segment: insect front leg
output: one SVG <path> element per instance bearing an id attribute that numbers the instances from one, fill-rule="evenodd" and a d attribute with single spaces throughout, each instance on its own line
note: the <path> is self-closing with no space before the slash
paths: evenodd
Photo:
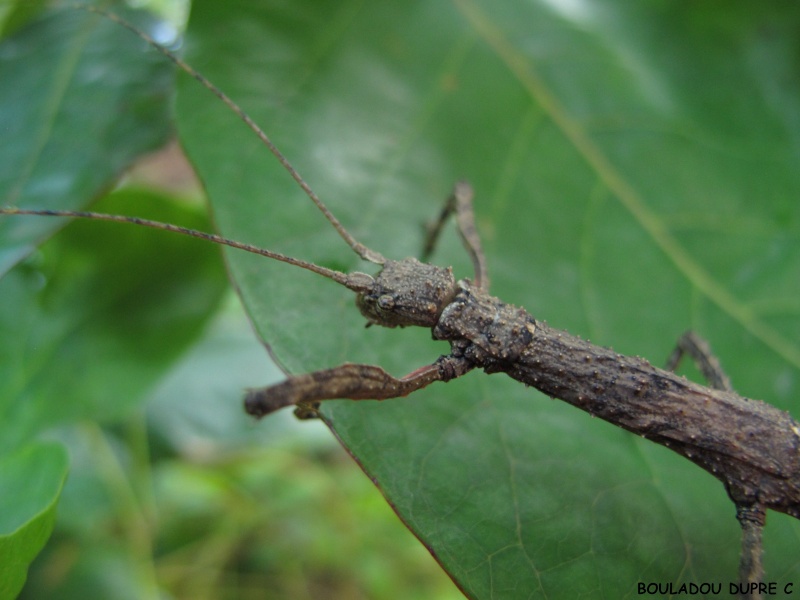
<path id="1" fill-rule="evenodd" d="M 756 503 L 748 505 L 736 504 L 737 518 L 742 528 L 742 535 L 739 571 L 740 582 L 744 584 L 760 583 L 763 577 L 762 554 L 762 531 L 766 517 L 766 511 L 762 505 Z M 691 357 L 711 387 L 725 391 L 734 391 L 729 378 L 722 368 L 720 362 L 713 354 L 707 341 L 691 331 L 687 331 L 679 339 L 675 349 L 668 359 L 666 369 L 674 371 L 684 354 Z M 746 598 L 760 598 L 761 594 L 746 594 Z"/>
<path id="2" fill-rule="evenodd" d="M 406 396 L 436 381 L 448 381 L 467 373 L 474 366 L 464 358 L 448 355 L 441 357 L 434 363 L 420 368 L 399 379 L 392 376 L 379 366 L 347 363 L 333 368 L 290 377 L 278 384 L 262 388 L 248 390 L 244 401 L 246 413 L 259 418 L 287 406 L 298 406 L 296 413 L 300 418 L 308 418 L 314 410 L 309 408 L 321 401 L 330 399 L 381 400 Z"/>
<path id="3" fill-rule="evenodd" d="M 475 223 L 473 204 L 474 191 L 466 181 L 461 181 L 455 184 L 452 194 L 448 198 L 437 220 L 427 225 L 426 237 L 422 255 L 423 262 L 427 262 L 434 249 L 444 224 L 451 214 L 455 214 L 456 222 L 459 234 L 473 264 L 475 274 L 473 283 L 478 288 L 488 292 L 489 286 L 488 270 L 485 257 Z"/>

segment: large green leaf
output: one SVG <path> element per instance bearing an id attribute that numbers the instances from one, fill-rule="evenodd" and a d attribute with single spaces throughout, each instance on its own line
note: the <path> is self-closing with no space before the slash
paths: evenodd
<path id="1" fill-rule="evenodd" d="M 709 3 L 505 1 L 328 3 L 324 2 L 195 1 L 187 43 L 188 60 L 253 114 L 356 238 L 394 259 L 419 253 L 422 222 L 434 216 L 454 180 L 465 176 L 475 185 L 478 223 L 487 249 L 494 294 L 578 335 L 661 363 L 682 331 L 691 326 L 711 341 L 740 392 L 792 411 L 800 373 L 800 207 L 799 9 L 795 4 Z M 407 399 L 382 403 L 329 403 L 324 418 L 401 516 L 470 597 L 619 597 L 635 593 L 637 581 L 733 581 L 739 536 L 733 508 L 718 481 L 672 453 L 499 376 L 473 373 L 461 380 L 430 388 Z M 259 143 L 215 98 L 185 77 L 179 101 L 181 135 L 213 201 L 215 220 L 224 234 L 341 269 L 365 269 Z M 348 292 L 311 274 L 258 258 L 229 253 L 230 268 L 256 328 L 288 371 L 307 371 L 348 361 L 378 363 L 400 376 L 448 351 L 423 331 L 365 329 Z M 784 515 L 771 515 L 766 537 L 768 578 L 780 581 L 796 580 L 800 528 Z M 448 235 L 435 259 L 469 277 L 468 263 L 454 235 Z"/>

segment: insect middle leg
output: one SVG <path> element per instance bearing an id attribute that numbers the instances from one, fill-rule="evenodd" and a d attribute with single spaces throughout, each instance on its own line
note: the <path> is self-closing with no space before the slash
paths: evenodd
<path id="1" fill-rule="evenodd" d="M 742 528 L 742 537 L 739 570 L 740 581 L 745 584 L 760 583 L 763 577 L 762 556 L 762 531 L 766 517 L 766 511 L 759 503 L 749 505 L 736 505 L 738 520 Z M 711 387 L 725 391 L 734 391 L 731 383 L 706 341 L 693 332 L 687 331 L 680 338 L 675 349 L 667 361 L 667 369 L 674 371 L 684 354 L 691 357 Z M 746 594 L 745 598 L 760 599 L 761 593 Z"/>
<path id="2" fill-rule="evenodd" d="M 426 236 L 422 254 L 422 261 L 427 262 L 435 247 L 444 224 L 451 214 L 455 214 L 456 222 L 460 237 L 472 261 L 474 270 L 474 284 L 483 291 L 488 291 L 489 285 L 488 270 L 480 239 L 475 223 L 473 204 L 474 191 L 466 181 L 461 181 L 455 184 L 452 194 L 448 198 L 437 220 L 427 225 Z"/>

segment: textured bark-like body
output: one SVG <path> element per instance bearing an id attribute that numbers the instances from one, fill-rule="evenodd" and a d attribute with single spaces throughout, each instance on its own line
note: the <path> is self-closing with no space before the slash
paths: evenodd
<path id="1" fill-rule="evenodd" d="M 800 518 L 800 427 L 787 413 L 763 402 L 700 386 L 672 373 L 655 367 L 642 358 L 624 356 L 538 322 L 522 309 L 514 307 L 471 287 L 467 282 L 459 282 L 462 288 L 453 302 L 445 308 L 434 332 L 435 338 L 451 341 L 454 353 L 489 373 L 501 372 L 603 419 L 670 448 L 704 468 L 724 483 L 731 497 L 738 506 L 757 504 Z"/>

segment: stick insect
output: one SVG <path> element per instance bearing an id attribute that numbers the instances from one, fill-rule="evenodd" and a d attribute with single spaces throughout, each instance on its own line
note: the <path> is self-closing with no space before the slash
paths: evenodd
<path id="1" fill-rule="evenodd" d="M 359 243 L 322 204 L 264 134 L 259 134 L 358 256 L 383 268 L 378 277 L 359 273 L 344 274 L 268 251 L 256 251 L 328 277 L 358 294 L 360 308 L 370 323 L 387 326 L 421 326 L 433 329 L 434 336 L 452 343 L 452 353 L 399 379 L 372 365 L 346 365 L 307 376 L 292 377 L 279 386 L 250 392 L 245 403 L 252 414 L 262 415 L 282 406 L 299 404 L 304 415 L 314 414 L 316 402 L 332 397 L 389 398 L 405 395 L 437 381 L 447 381 L 478 367 L 488 372 L 502 372 L 669 447 L 707 469 L 726 484 L 738 507 L 747 538 L 757 538 L 765 507 L 796 515 L 793 464 L 797 431 L 795 423 L 784 414 L 752 401 L 742 406 L 735 396 L 714 392 L 680 380 L 637 359 L 629 359 L 550 329 L 533 317 L 488 295 L 488 275 L 472 216 L 470 187 L 458 185 L 443 215 L 454 214 L 476 267 L 473 281 L 457 282 L 449 271 L 410 260 L 393 262 Z M 754 464 L 755 471 L 732 466 L 725 457 L 748 447 L 747 438 L 778 440 L 774 430 L 784 437 L 741 462 Z M 733 433 L 723 416 L 742 407 L 756 408 L 764 430 L 752 431 L 744 425 Z M 752 565 L 742 563 L 746 578 L 758 579 L 758 541 L 750 541 Z M 686 410 L 708 405 L 733 407 L 700 415 Z M 651 413 L 661 398 L 676 401 Z M 680 413 L 686 422 L 680 425 L 671 420 Z M 709 435 L 705 442 L 690 436 Z M 65 216 L 82 216 L 77 213 L 53 213 Z M 725 432 L 713 430 L 723 422 Z M 724 451 L 717 445 L 726 439 Z M 694 427 L 699 433 L 687 433 Z"/>

